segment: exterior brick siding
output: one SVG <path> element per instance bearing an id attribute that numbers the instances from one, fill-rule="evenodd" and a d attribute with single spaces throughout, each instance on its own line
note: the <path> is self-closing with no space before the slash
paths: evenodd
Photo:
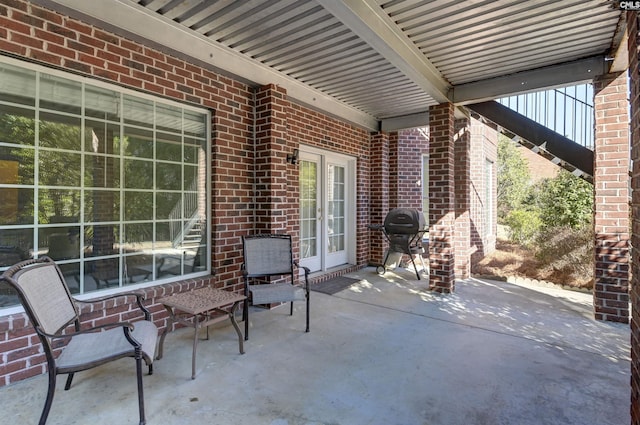
<path id="1" fill-rule="evenodd" d="M 433 209 L 430 213 L 437 238 L 436 263 L 432 257 L 432 280 L 443 293 L 453 291 L 453 222 L 454 218 L 453 173 L 453 104 L 433 108 L 435 144 L 430 148 L 424 132 L 409 130 L 392 134 L 374 133 L 292 102 L 283 88 L 273 85 L 256 88 L 218 73 L 202 64 L 196 64 L 116 34 L 22 0 L 13 0 L 0 5 L 0 54 L 10 56 L 208 109 L 212 113 L 211 139 L 211 276 L 164 284 L 140 290 L 145 293 L 154 321 L 162 330 L 167 324 L 167 312 L 155 300 L 160 297 L 209 285 L 234 291 L 242 291 L 241 267 L 242 259 L 241 236 L 259 231 L 285 231 L 293 234 L 297 249 L 299 241 L 298 184 L 298 167 L 286 162 L 286 155 L 303 145 L 352 156 L 356 159 L 356 263 L 314 279 L 320 280 L 363 267 L 380 259 L 384 248 L 381 237 L 368 230 L 369 223 L 381 223 L 389 208 L 397 205 L 421 208 L 421 191 L 416 182 L 420 180 L 421 154 L 430 149 L 430 184 Z M 37 339 L 23 313 L 0 316 L 0 386 L 46 372 L 46 363 Z M 136 307 L 131 301 L 115 309 L 99 308 L 91 312 L 82 311 L 86 323 L 128 317 Z"/>

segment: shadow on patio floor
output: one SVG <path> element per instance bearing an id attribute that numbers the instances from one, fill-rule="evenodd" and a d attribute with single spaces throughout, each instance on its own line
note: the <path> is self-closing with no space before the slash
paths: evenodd
<path id="1" fill-rule="evenodd" d="M 361 281 L 334 295 L 311 292 L 311 333 L 304 333 L 303 303 L 298 303 L 293 317 L 289 317 L 287 307 L 268 311 L 257 308 L 251 316 L 251 338 L 245 345 L 246 354 L 238 355 L 236 334 L 231 325 L 217 327 L 209 340 L 199 343 L 197 379 L 190 380 L 192 329 L 182 329 L 166 337 L 164 358 L 154 363 L 154 375 L 145 377 L 145 398 L 148 425 L 208 424 L 264 425 L 495 425 L 587 424 L 618 425 L 630 423 L 629 354 L 629 326 L 592 320 L 591 295 L 549 288 L 529 288 L 502 282 L 472 279 L 457 282 L 455 294 L 443 295 L 428 292 L 426 280 L 417 281 L 412 271 L 397 269 L 379 277 L 371 267 L 346 275 Z M 131 359 L 124 359 L 104 367 L 78 374 L 70 391 L 63 391 L 64 379 L 60 379 L 48 424 L 124 425 L 137 423 L 136 387 Z M 0 399 L 5 423 L 36 424 L 46 395 L 46 376 L 41 376 L 0 389 Z"/>

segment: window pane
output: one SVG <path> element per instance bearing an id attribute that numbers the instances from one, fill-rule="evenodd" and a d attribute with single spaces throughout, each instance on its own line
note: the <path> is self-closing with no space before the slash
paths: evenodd
<path id="1" fill-rule="evenodd" d="M 114 121 L 119 121 L 120 98 L 120 94 L 111 90 L 90 86 L 85 87 L 85 116 L 94 117 Z"/>
<path id="2" fill-rule="evenodd" d="M 119 158 L 107 156 L 93 155 L 85 155 L 85 177 L 84 181 L 85 187 L 120 188 L 120 162 Z"/>
<path id="3" fill-rule="evenodd" d="M 182 169 L 181 164 L 156 162 L 156 169 L 157 189 L 164 190 L 182 190 Z"/>
<path id="4" fill-rule="evenodd" d="M 0 225 L 29 224 L 33 224 L 34 218 L 34 192 L 32 189 L 0 188 L 0 197 L 3 201 L 0 204 Z M 1 235 L 6 230 L 0 230 Z"/>
<path id="5" fill-rule="evenodd" d="M 39 223 L 43 224 L 64 223 L 79 223 L 80 217 L 80 190 L 52 189 L 40 189 L 38 194 L 39 210 Z"/>
<path id="6" fill-rule="evenodd" d="M 73 153 L 47 150 L 40 150 L 39 157 L 39 173 L 40 185 L 53 186 L 57 186 L 80 187 L 81 183 L 80 173 L 81 169 L 81 155 Z"/>
<path id="7" fill-rule="evenodd" d="M 153 158 L 153 147 L 154 145 L 153 132 L 150 130 L 131 127 L 126 127 L 124 131 L 124 155 L 129 156 L 143 158 Z"/>
<path id="8" fill-rule="evenodd" d="M 125 181 L 125 188 L 148 189 L 153 189 L 153 169 L 154 163 L 151 161 L 145 161 L 129 159 L 125 159 L 124 163 Z"/>
<path id="9" fill-rule="evenodd" d="M 182 108 L 178 108 L 174 106 L 168 105 L 157 104 L 156 109 L 156 125 L 158 130 L 178 133 L 182 133 Z"/>
<path id="10" fill-rule="evenodd" d="M 8 147 L 0 146 L 0 184 L 13 184 L 30 185 L 34 183 L 34 160 L 35 150 L 30 148 Z"/>
<path id="11" fill-rule="evenodd" d="M 85 268 L 85 293 L 88 290 L 96 290 L 119 286 L 122 273 L 120 272 L 119 259 L 117 258 L 110 258 L 87 262 Z"/>
<path id="12" fill-rule="evenodd" d="M 117 124 L 101 122 L 97 121 L 87 120 L 85 124 L 85 151 L 96 153 L 119 154 L 119 146 L 120 126 Z"/>
<path id="13" fill-rule="evenodd" d="M 84 245 L 86 248 L 85 256 L 90 257 L 107 256 L 117 254 L 119 253 L 119 225 L 115 224 L 108 225 L 98 225 L 88 226 L 85 228 L 84 241 Z"/>
<path id="14" fill-rule="evenodd" d="M 182 157 L 182 142 L 180 136 L 163 133 L 159 133 L 157 136 L 156 150 L 157 148 L 156 158 L 160 160 L 180 161 Z"/>
<path id="15" fill-rule="evenodd" d="M 128 191 L 124 193 L 123 206 L 124 204 L 124 221 L 148 220 L 153 217 L 153 193 L 149 192 L 137 192 Z"/>
<path id="16" fill-rule="evenodd" d="M 55 261 L 62 260 L 76 259 L 80 257 L 80 230 L 79 226 L 72 226 L 68 227 L 50 227 L 39 229 L 39 251 L 44 252 Z"/>
<path id="17" fill-rule="evenodd" d="M 120 194 L 118 191 L 90 190 L 86 190 L 84 198 L 85 202 L 84 209 L 84 218 L 85 222 L 96 222 L 119 221 L 120 215 Z"/>
<path id="18" fill-rule="evenodd" d="M 7 64 L 0 64 L 0 95 L 3 101 L 28 105 L 35 106 L 36 72 Z"/>
<path id="19" fill-rule="evenodd" d="M 193 252 L 182 251 L 177 249 L 164 250 L 164 251 L 156 256 L 157 272 L 157 277 L 159 278 L 173 276 L 178 276 L 192 271 L 192 265 L 195 258 L 195 251 Z"/>
<path id="20" fill-rule="evenodd" d="M 76 114 L 81 114 L 82 96 L 81 83 L 64 78 L 45 74 L 40 74 L 40 107 L 53 110 L 68 112 Z"/>
<path id="21" fill-rule="evenodd" d="M 171 248 L 172 235 L 176 235 L 182 228 L 182 221 L 174 221 L 170 222 L 156 222 L 155 247 L 157 249 L 164 249 Z"/>
<path id="22" fill-rule="evenodd" d="M 198 190 L 197 186 L 199 173 L 199 168 L 190 166 L 184 166 L 184 186 L 185 190 Z"/>
<path id="23" fill-rule="evenodd" d="M 144 223 L 126 224 L 124 227 L 124 249 L 126 253 L 143 252 L 146 250 L 151 250 L 153 247 L 153 223 Z"/>
<path id="24" fill-rule="evenodd" d="M 188 135 L 200 138 L 207 138 L 207 125 L 206 121 L 207 115 L 201 113 L 190 111 L 184 110 L 184 122 L 183 126 L 185 135 Z"/>
<path id="25" fill-rule="evenodd" d="M 69 288 L 72 294 L 76 294 L 80 293 L 80 277 L 79 273 L 80 267 L 80 262 L 62 263 L 59 262 L 58 265 Z"/>
<path id="26" fill-rule="evenodd" d="M 71 150 L 79 151 L 81 144 L 81 121 L 79 117 L 73 117 L 49 113 L 41 112 L 39 126 L 39 145 L 42 147 L 47 147 Z"/>
<path id="27" fill-rule="evenodd" d="M 133 284 L 146 281 L 149 281 L 153 279 L 153 274 L 154 270 L 153 263 L 153 255 L 130 255 L 125 257 L 126 275 L 125 284 Z"/>
<path id="28" fill-rule="evenodd" d="M 35 111 L 7 105 L 0 104 L 0 142 L 5 143 L 26 145 L 31 146 L 35 145 Z"/>
<path id="29" fill-rule="evenodd" d="M 131 96 L 129 95 L 123 95 L 123 115 L 125 123 L 139 125 L 145 127 L 152 128 L 154 120 L 154 109 L 153 102 L 149 100 Z"/>
<path id="30" fill-rule="evenodd" d="M 203 146 L 205 146 L 205 141 L 196 139 L 186 138 L 184 140 L 184 162 L 191 164 L 203 164 L 205 159 Z"/>
<path id="31" fill-rule="evenodd" d="M 156 195 L 156 219 L 171 219 L 182 218 L 180 204 L 182 197 L 182 193 L 170 192 L 158 192 Z"/>
<path id="32" fill-rule="evenodd" d="M 3 229 L 0 233 L 0 267 L 5 267 L 10 266 L 20 261 L 31 258 L 33 251 L 33 242 L 34 238 L 33 229 Z"/>

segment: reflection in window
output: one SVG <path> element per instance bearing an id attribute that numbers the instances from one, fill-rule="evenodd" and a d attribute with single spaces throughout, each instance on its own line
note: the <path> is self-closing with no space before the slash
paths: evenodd
<path id="1" fill-rule="evenodd" d="M 24 69 L 17 60 L 3 58 L 0 62 L 0 220 L 0 272 L 20 260 L 48 255 L 58 263 L 73 293 L 81 294 L 108 288 L 116 288 L 162 278 L 171 279 L 208 270 L 207 208 L 209 196 L 206 189 L 209 113 L 80 78 L 32 65 Z M 0 308 L 17 304 L 17 298 L 0 288 Z"/>

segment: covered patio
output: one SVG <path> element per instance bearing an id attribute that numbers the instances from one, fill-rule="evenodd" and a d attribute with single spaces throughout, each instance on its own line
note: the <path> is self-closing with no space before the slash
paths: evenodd
<path id="1" fill-rule="evenodd" d="M 332 296 L 313 291 L 313 320 L 311 333 L 303 333 L 303 304 L 299 304 L 293 318 L 287 315 L 288 309 L 258 310 L 251 316 L 252 333 L 244 355 L 238 354 L 236 333 L 230 325 L 219 326 L 198 348 L 198 368 L 195 381 L 190 379 L 191 329 L 183 329 L 167 336 L 164 358 L 155 363 L 154 375 L 144 377 L 148 424 L 318 425 L 323 424 L 415 425 L 510 424 L 617 425 L 629 422 L 629 331 L 627 325 L 593 320 L 591 295 L 553 288 L 519 286 L 505 282 L 471 279 L 457 282 L 455 294 L 443 295 L 429 291 L 426 282 L 416 280 L 411 270 L 397 269 L 379 277 L 371 267 L 347 275 L 360 281 Z M 121 362 L 133 362 L 127 359 L 78 375 L 70 391 L 58 388 L 48 424 L 132 424 L 137 422 L 136 383 Z M 0 389 L 0 399 L 5 423 L 36 423 L 46 392 L 46 376 L 38 376 Z"/>

